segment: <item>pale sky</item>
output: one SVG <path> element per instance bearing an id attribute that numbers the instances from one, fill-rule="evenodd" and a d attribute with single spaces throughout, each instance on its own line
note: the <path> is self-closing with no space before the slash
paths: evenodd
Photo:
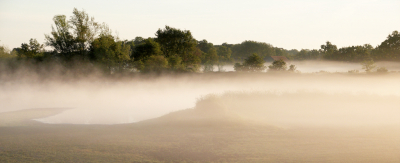
<path id="1" fill-rule="evenodd" d="M 0 0 L 0 45 L 5 45 L 11 48 L 19 47 L 21 43 L 28 42 L 30 38 L 36 38 L 39 42 L 44 43 L 44 34 L 51 33 L 52 18 L 56 15 L 65 15 L 69 18 L 74 7 L 80 10 L 84 9 L 87 13 L 98 21 L 107 23 L 113 31 L 117 31 L 120 38 L 130 40 L 137 36 L 148 37 L 154 37 L 155 32 L 166 25 L 176 28 L 190 30 L 195 38 L 199 40 L 205 39 L 215 44 L 221 44 L 225 42 L 233 44 L 240 43 L 246 40 L 251 40 L 269 43 L 274 46 L 289 49 L 319 49 L 327 40 L 340 47 L 367 44 L 374 46 L 380 44 L 393 30 L 400 30 L 400 0 L 221 0 L 217 1 L 213 0 L 118 0 L 111 1 L 107 0 L 65 0 L 61 1 L 55 0 Z"/>

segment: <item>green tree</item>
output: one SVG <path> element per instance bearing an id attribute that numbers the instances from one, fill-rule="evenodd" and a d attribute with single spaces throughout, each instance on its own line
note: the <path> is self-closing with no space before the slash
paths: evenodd
<path id="1" fill-rule="evenodd" d="M 382 60 L 400 60 L 400 33 L 397 31 L 393 31 L 391 35 L 390 33 L 385 40 L 376 48 L 375 56 L 374 58 Z"/>
<path id="2" fill-rule="evenodd" d="M 168 65 L 171 70 L 178 71 L 182 71 L 184 68 L 182 64 L 182 60 L 179 56 L 173 55 L 169 57 L 168 60 Z"/>
<path id="3" fill-rule="evenodd" d="M 327 41 L 325 45 L 321 45 L 321 49 L 320 49 L 323 54 L 326 59 L 333 59 L 335 58 L 334 54 L 338 51 L 337 48 L 337 46 L 332 44 L 331 42 Z"/>
<path id="4" fill-rule="evenodd" d="M 238 63 L 237 62 L 234 66 L 235 71 L 244 71 L 253 72 L 257 72 L 265 70 L 264 61 L 261 57 L 256 54 L 253 54 L 244 60 L 246 61 L 242 64 Z"/>
<path id="5" fill-rule="evenodd" d="M 142 42 L 143 44 L 146 39 L 145 39 L 142 37 L 138 36 L 134 38 L 136 39 L 133 40 L 134 45 L 140 45 Z"/>
<path id="6" fill-rule="evenodd" d="M 295 65 L 290 65 L 288 71 L 293 72 L 295 72 L 297 68 Z"/>
<path id="7" fill-rule="evenodd" d="M 377 68 L 377 73 L 386 73 L 389 71 L 384 67 L 381 67 Z"/>
<path id="8" fill-rule="evenodd" d="M 32 39 L 32 37 L 29 42 L 29 44 L 25 43 L 22 43 L 21 46 L 20 52 L 18 53 L 18 57 L 21 58 L 35 58 L 42 57 L 43 55 L 44 49 L 44 45 L 39 43 L 36 39 Z"/>
<path id="9" fill-rule="evenodd" d="M 294 59 L 299 60 L 311 60 L 320 59 L 321 56 L 320 51 L 314 49 L 312 50 L 306 49 L 302 49 L 301 51 L 297 53 L 294 57 Z"/>
<path id="10" fill-rule="evenodd" d="M 160 45 L 151 38 L 148 38 L 141 43 L 135 46 L 135 48 L 132 56 L 131 57 L 136 61 L 142 60 L 144 63 L 150 56 L 155 55 L 162 55 L 162 51 L 161 50 Z"/>
<path id="11" fill-rule="evenodd" d="M 55 51 L 68 59 L 70 59 L 75 56 L 82 58 L 88 57 L 90 49 L 92 43 L 104 29 L 107 33 L 109 31 L 108 27 L 104 24 L 100 24 L 94 21 L 94 18 L 89 16 L 85 11 L 80 11 L 75 8 L 74 7 L 73 14 L 68 21 L 65 15 L 56 15 L 53 19 L 56 27 L 52 26 L 52 31 L 50 35 L 45 35 L 46 41 L 46 45 L 52 47 Z M 103 33 L 104 36 L 104 30 Z"/>
<path id="12" fill-rule="evenodd" d="M 101 25 L 98 23 L 94 21 L 94 17 L 89 17 L 89 16 L 84 10 L 80 11 L 75 8 L 74 7 L 73 14 L 69 21 L 70 26 L 72 29 L 77 50 L 78 54 L 82 55 L 83 56 L 89 51 L 91 43 L 92 43 L 101 29 Z"/>
<path id="13" fill-rule="evenodd" d="M 157 55 L 151 55 L 146 61 L 144 65 L 145 66 L 144 69 L 145 72 L 155 72 L 160 73 L 165 70 L 168 66 L 168 62 L 166 58 L 163 57 L 165 56 Z"/>
<path id="14" fill-rule="evenodd" d="M 239 63 L 235 63 L 234 66 L 234 70 L 237 71 L 244 71 L 244 69 L 243 65 Z"/>
<path id="15" fill-rule="evenodd" d="M 156 36 L 155 40 L 159 43 L 164 56 L 168 58 L 168 57 L 172 55 L 176 55 L 182 58 L 182 62 L 186 68 L 194 68 L 198 67 L 197 64 L 201 63 L 200 57 L 201 53 L 196 53 L 197 49 L 196 48 L 197 42 L 193 37 L 190 31 L 188 30 L 182 30 L 174 28 L 167 26 L 166 25 L 164 29 L 160 29 L 156 32 Z"/>
<path id="16" fill-rule="evenodd" d="M 206 42 L 208 41 L 204 39 L 204 40 L 199 41 L 197 46 L 202 52 L 202 62 L 204 66 L 204 70 L 202 71 L 206 72 L 213 71 L 214 69 L 214 65 L 218 63 L 219 59 L 216 49 L 212 43 Z"/>
<path id="17" fill-rule="evenodd" d="M 269 66 L 268 67 L 270 71 L 285 71 L 287 68 L 286 62 L 285 62 L 282 60 L 277 60 L 275 61 Z"/>
<path id="18" fill-rule="evenodd" d="M 46 42 L 45 45 L 53 48 L 55 52 L 59 53 L 60 54 L 65 57 L 70 57 L 75 50 L 75 40 L 70 31 L 70 26 L 67 20 L 65 15 L 55 15 L 53 19 L 55 26 L 56 27 L 52 26 L 52 31 L 50 35 L 45 35 Z"/>
<path id="19" fill-rule="evenodd" d="M 228 47 L 226 43 L 225 43 L 222 45 L 217 47 L 217 54 L 219 57 L 219 62 L 225 63 L 229 63 L 232 62 L 231 56 L 232 52 L 230 48 Z"/>
<path id="20" fill-rule="evenodd" d="M 120 71 L 122 70 L 124 65 L 126 65 L 128 61 L 129 63 L 130 57 L 130 46 L 121 41 L 116 41 L 113 36 L 109 35 L 101 35 L 101 36 L 93 41 L 91 47 L 91 58 L 96 61 L 101 63 L 107 66 L 110 71 L 114 68 Z"/>
<path id="21" fill-rule="evenodd" d="M 374 61 L 372 60 L 374 59 L 368 59 L 364 60 L 362 63 L 361 61 L 362 69 L 363 69 L 368 73 L 372 71 L 376 66 Z"/>
<path id="22" fill-rule="evenodd" d="M 11 55 L 11 53 L 9 49 L 10 48 L 5 47 L 7 46 L 1 45 L 0 46 L 0 59 L 11 58 L 16 56 Z"/>
<path id="23" fill-rule="evenodd" d="M 203 52 L 202 57 L 202 62 L 204 63 L 208 62 L 213 65 L 217 63 L 219 58 L 217 54 L 217 52 L 213 44 L 208 42 L 204 38 L 204 40 L 198 42 L 198 43 L 197 47 Z"/>
<path id="24" fill-rule="evenodd" d="M 232 58 L 236 60 L 238 60 L 249 57 L 250 56 L 254 53 L 258 54 L 262 59 L 266 59 L 269 56 L 274 56 L 275 54 L 275 50 L 273 46 L 269 44 L 261 42 L 251 41 L 245 41 L 240 44 L 233 45 L 231 49 L 232 51 Z"/>
<path id="25" fill-rule="evenodd" d="M 193 37 L 190 31 L 186 30 L 182 31 L 182 30 L 174 28 L 167 26 L 166 25 L 164 29 L 159 29 L 156 33 L 156 41 L 161 45 L 161 49 L 163 53 L 167 58 L 171 55 L 177 54 L 181 56 L 183 54 L 192 52 L 197 43 L 195 39 Z"/>

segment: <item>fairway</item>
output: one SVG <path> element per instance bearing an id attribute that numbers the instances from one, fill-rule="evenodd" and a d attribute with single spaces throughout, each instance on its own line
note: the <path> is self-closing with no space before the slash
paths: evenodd
<path id="1" fill-rule="evenodd" d="M 27 119 L 21 120 L 13 126 L 9 125 L 0 127 L 0 162 L 400 162 L 399 152 L 400 144 L 400 126 L 356 127 L 306 127 L 284 128 L 265 125 L 260 125 L 239 120 L 235 121 L 224 118 L 217 120 L 210 118 L 191 120 L 176 120 L 183 115 L 188 116 L 193 110 L 188 109 L 176 112 L 163 117 L 132 124 L 108 125 L 70 125 L 34 123 Z M 25 111 L 18 111 L 13 113 L 23 115 Z M 39 109 L 37 113 L 43 113 L 45 109 Z M 12 113 L 2 113 L 1 116 Z M 29 110 L 32 114 L 35 110 Z"/>

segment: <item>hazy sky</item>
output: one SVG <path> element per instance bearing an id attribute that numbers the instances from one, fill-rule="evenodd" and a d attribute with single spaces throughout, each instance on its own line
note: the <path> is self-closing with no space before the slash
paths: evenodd
<path id="1" fill-rule="evenodd" d="M 51 32 L 52 19 L 54 15 L 62 14 L 70 17 L 74 7 L 83 9 L 98 21 L 107 23 L 113 31 L 117 31 L 121 39 L 132 39 L 137 36 L 148 37 L 153 37 L 158 28 L 162 28 L 166 25 L 182 29 L 190 30 L 197 40 L 206 39 L 214 44 L 231 43 L 239 43 L 245 40 L 251 40 L 270 43 L 274 46 L 289 49 L 319 49 L 320 45 L 329 40 L 339 47 L 364 44 L 368 43 L 374 46 L 380 44 L 393 30 L 400 30 L 400 0 L 221 0 L 217 1 L 205 0 L 128 0 L 116 0 L 112 1 L 100 0 L 70 0 L 66 1 L 46 0 L 0 0 L 0 43 L 12 48 L 19 47 L 21 43 L 28 42 L 30 38 L 36 38 L 39 42 L 44 43 L 44 35 Z"/>

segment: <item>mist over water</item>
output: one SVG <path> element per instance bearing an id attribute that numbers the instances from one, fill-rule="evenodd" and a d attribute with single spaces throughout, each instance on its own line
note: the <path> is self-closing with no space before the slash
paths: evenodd
<path id="1" fill-rule="evenodd" d="M 196 99 L 209 94 L 222 94 L 228 92 L 260 92 L 264 91 L 285 92 L 318 91 L 326 94 L 339 93 L 349 95 L 372 95 L 378 97 L 400 97 L 400 91 L 400 75 L 396 73 L 377 75 L 326 74 L 320 75 L 315 74 L 263 73 L 210 73 L 206 74 L 185 74 L 173 76 L 162 75 L 157 77 L 145 78 L 136 77 L 131 79 L 113 80 L 98 78 L 87 80 L 83 79 L 70 81 L 51 80 L 26 82 L 28 80 L 17 80 L 3 81 L 0 87 L 0 112 L 5 112 L 36 108 L 71 108 L 60 114 L 37 120 L 45 123 L 90 124 L 111 124 L 130 123 L 158 117 L 171 112 L 195 107 Z M 378 111 L 381 115 L 386 114 L 390 115 L 390 123 L 399 124 L 400 123 L 392 119 L 397 117 L 398 110 L 394 110 L 396 102 L 386 103 L 380 98 L 375 98 L 374 105 L 364 107 L 369 110 L 368 115 L 373 117 Z M 343 111 L 336 116 L 345 115 L 346 107 L 362 110 L 358 106 L 362 101 L 354 101 L 358 104 L 344 103 L 334 96 L 323 96 L 323 98 L 332 98 L 325 109 L 330 109 L 325 112 L 321 110 L 313 113 L 324 115 L 331 113 L 337 103 L 338 110 Z M 307 66 L 306 62 L 296 62 L 300 70 L 310 69 L 318 71 L 322 64 L 311 63 Z M 305 98 L 301 107 L 295 102 L 292 107 L 300 110 L 309 108 L 306 103 L 313 103 L 319 99 Z M 293 121 L 293 113 L 281 112 L 277 118 L 281 121 Z M 353 69 L 352 65 L 345 63 L 337 63 L 336 69 Z M 259 99 L 264 107 L 276 101 L 267 98 Z M 290 123 L 300 123 L 303 119 L 305 124 L 308 119 L 296 115 L 296 121 Z M 335 66 L 333 62 L 329 62 L 325 68 Z M 284 107 L 290 107 L 292 103 L 288 102 Z M 329 99 L 322 99 L 318 101 L 326 101 Z M 272 106 L 269 111 L 275 111 Z M 379 110 L 375 107 L 383 107 Z M 300 92 L 297 96 L 302 97 Z M 382 119 L 376 120 L 381 123 Z M 261 114 L 268 114 L 268 111 Z M 362 117 L 362 113 L 357 116 Z M 320 106 L 324 107 L 322 102 Z M 391 65 L 395 67 L 399 65 Z"/>
<path id="2" fill-rule="evenodd" d="M 350 70 L 359 70 L 359 72 L 365 72 L 362 68 L 360 63 L 346 62 L 324 61 L 310 60 L 306 60 L 308 61 L 291 61 L 287 63 L 287 67 L 288 66 L 292 64 L 296 66 L 298 70 L 302 73 L 314 73 L 323 71 L 328 72 L 334 73 L 335 72 L 347 72 Z M 377 67 L 385 67 L 390 71 L 400 71 L 400 64 L 396 62 L 386 62 L 380 61 L 382 62 L 376 62 Z M 232 71 L 233 72 L 234 70 L 233 65 L 223 65 L 223 70 L 228 72 Z M 267 67 L 273 63 L 271 62 L 267 62 L 263 64 Z M 213 70 L 218 71 L 218 67 L 216 65 Z"/>

